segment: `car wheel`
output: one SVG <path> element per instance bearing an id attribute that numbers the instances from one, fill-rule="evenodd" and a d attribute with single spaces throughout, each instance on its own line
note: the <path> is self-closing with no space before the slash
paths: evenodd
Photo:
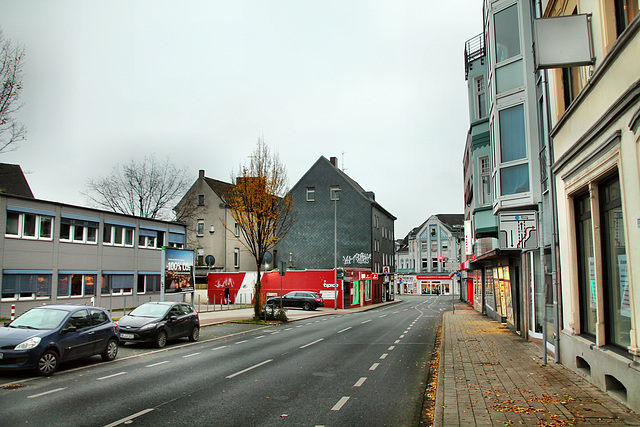
<path id="1" fill-rule="evenodd" d="M 165 331 L 159 331 L 157 335 L 156 334 L 155 346 L 158 348 L 162 348 L 166 345 L 167 341 L 167 335 Z"/>
<path id="2" fill-rule="evenodd" d="M 304 302 L 302 307 L 303 309 L 309 311 L 307 310 L 311 310 L 311 306 L 309 302 Z"/>
<path id="3" fill-rule="evenodd" d="M 199 327 L 197 326 L 195 326 L 192 331 L 189 337 L 189 341 L 194 342 L 198 341 L 199 337 Z"/>
<path id="4" fill-rule="evenodd" d="M 57 353 L 53 350 L 46 350 L 40 357 L 36 368 L 39 375 L 45 376 L 49 376 L 53 374 L 57 370 L 59 362 L 59 357 Z"/>
<path id="5" fill-rule="evenodd" d="M 115 339 L 111 339 L 107 344 L 107 345 L 104 351 L 101 355 L 103 361 L 111 361 L 115 359 L 117 355 L 118 351 L 118 344 Z"/>

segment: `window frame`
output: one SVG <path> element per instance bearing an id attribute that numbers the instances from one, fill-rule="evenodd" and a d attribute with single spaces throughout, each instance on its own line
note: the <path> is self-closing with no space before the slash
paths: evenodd
<path id="1" fill-rule="evenodd" d="M 2 287 L 0 290 L 0 300 L 4 301 L 39 300 L 51 299 L 52 295 L 53 277 L 53 272 L 49 270 L 42 271 L 32 270 L 4 270 L 2 274 Z M 35 282 L 41 282 L 40 278 L 48 279 L 48 284 L 40 285 L 34 285 L 34 292 L 14 292 L 13 294 L 5 293 L 4 288 L 7 283 L 7 276 L 20 276 L 21 278 L 24 276 L 35 277 Z M 44 293 L 41 293 L 41 289 L 47 290 L 48 286 L 48 291 Z M 11 296 L 3 296 L 6 294 Z"/>
<path id="2" fill-rule="evenodd" d="M 307 187 L 306 190 L 306 201 L 309 202 L 314 202 L 315 200 L 315 187 Z"/>
<path id="3" fill-rule="evenodd" d="M 54 229 L 55 215 L 49 214 L 31 212 L 8 209 L 6 211 L 5 237 L 11 238 L 31 240 L 53 241 Z M 33 216 L 34 231 L 32 236 L 24 232 L 26 224 L 25 219 L 25 215 Z M 17 215 L 17 234 L 9 233 L 7 228 L 9 225 L 9 215 Z M 42 236 L 43 226 L 43 220 L 48 220 L 49 226 L 49 235 Z"/>

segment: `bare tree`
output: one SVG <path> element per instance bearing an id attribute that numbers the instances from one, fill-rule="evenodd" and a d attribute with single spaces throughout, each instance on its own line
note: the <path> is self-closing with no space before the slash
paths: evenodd
<path id="1" fill-rule="evenodd" d="M 179 169 L 169 161 L 168 157 L 163 161 L 156 160 L 155 156 L 149 156 L 139 163 L 133 160 L 129 163 L 124 165 L 116 164 L 110 176 L 91 179 L 87 182 L 87 191 L 82 193 L 97 207 L 115 212 L 148 218 L 159 219 L 172 219 L 171 211 L 176 202 L 185 194 L 189 187 L 186 168 Z"/>
<path id="2" fill-rule="evenodd" d="M 0 91 L 0 153 L 5 152 L 12 151 L 17 148 L 15 144 L 25 139 L 26 129 L 23 124 L 17 121 L 14 115 L 22 106 L 19 102 L 19 98 L 22 91 L 23 63 L 25 56 L 25 51 L 24 47 L 12 44 L 10 40 L 6 40 L 0 28 L 0 82 L 1 86 Z"/>
<path id="3" fill-rule="evenodd" d="M 243 236 L 242 243 L 254 257 L 256 265 L 257 279 L 254 290 L 254 317 L 259 319 L 261 304 L 261 269 L 265 253 L 279 241 L 289 230 L 294 220 L 292 208 L 293 204 L 292 197 L 288 192 L 286 170 L 276 153 L 271 153 L 264 140 L 260 138 L 251 156 L 248 165 L 241 166 L 238 176 L 232 178 L 235 185 L 228 195 L 227 203 L 230 207 L 230 214 L 238 225 Z"/>

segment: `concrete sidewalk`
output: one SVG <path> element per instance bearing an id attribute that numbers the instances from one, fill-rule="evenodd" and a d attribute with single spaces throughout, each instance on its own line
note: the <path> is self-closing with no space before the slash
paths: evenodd
<path id="1" fill-rule="evenodd" d="M 500 323 L 482 315 L 466 305 L 456 305 L 455 312 L 446 312 L 443 321 L 434 420 L 434 426 L 520 425 L 535 426 L 611 426 L 640 425 L 640 417 L 606 393 L 597 388 L 563 365 L 555 363 L 551 354 L 545 367 L 542 363 L 542 350 L 540 345 L 524 340 Z"/>

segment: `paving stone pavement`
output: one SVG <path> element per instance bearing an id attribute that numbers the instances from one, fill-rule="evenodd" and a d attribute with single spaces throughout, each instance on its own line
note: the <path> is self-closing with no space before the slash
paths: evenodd
<path id="1" fill-rule="evenodd" d="M 547 366 L 542 364 L 542 350 L 540 345 L 523 339 L 503 325 L 465 305 L 456 305 L 455 312 L 446 312 L 443 321 L 434 420 L 434 426 L 515 426 L 519 425 L 536 426 L 640 426 L 640 416 L 563 365 L 555 363 L 550 353 Z"/>

